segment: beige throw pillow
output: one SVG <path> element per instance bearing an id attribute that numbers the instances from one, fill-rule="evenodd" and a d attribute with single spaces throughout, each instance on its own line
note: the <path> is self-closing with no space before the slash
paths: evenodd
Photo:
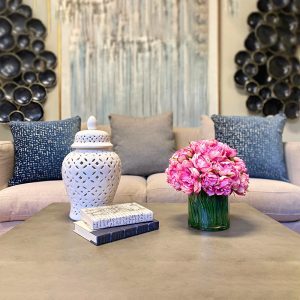
<path id="1" fill-rule="evenodd" d="M 163 173 L 167 167 L 169 159 L 175 151 L 175 143 L 173 131 L 173 113 L 166 113 L 157 116 L 142 118 L 132 117 L 113 114 L 109 116 L 111 126 L 112 142 L 113 143 L 115 152 L 119 155 L 122 163 L 122 174 L 146 176 L 156 173 Z"/>

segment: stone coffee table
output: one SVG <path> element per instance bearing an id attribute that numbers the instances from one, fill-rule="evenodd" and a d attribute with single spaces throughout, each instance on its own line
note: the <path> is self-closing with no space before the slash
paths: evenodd
<path id="1" fill-rule="evenodd" d="M 72 232 L 73 224 L 68 219 L 69 204 L 53 204 L 0 238 L 0 299 L 157 299 L 281 299 L 300 299 L 300 236 L 245 204 L 231 204 L 231 229 L 221 232 L 205 233 L 187 228 L 187 204 L 147 204 L 154 212 L 156 217 L 160 222 L 160 230 L 97 247 Z"/>

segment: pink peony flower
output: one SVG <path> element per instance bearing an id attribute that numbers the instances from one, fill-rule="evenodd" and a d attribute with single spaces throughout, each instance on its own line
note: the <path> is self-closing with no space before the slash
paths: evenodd
<path id="1" fill-rule="evenodd" d="M 192 162 L 195 168 L 197 168 L 200 172 L 204 173 L 206 172 L 210 172 L 212 169 L 212 165 L 209 159 L 205 157 L 198 153 L 196 153 L 191 159 Z"/>
<path id="2" fill-rule="evenodd" d="M 191 142 L 189 146 L 179 150 L 174 153 L 169 162 L 169 166 L 166 170 L 167 178 L 167 182 L 177 190 L 182 191 L 188 194 L 197 194 L 202 190 L 209 195 L 223 195 L 228 196 L 233 192 L 239 195 L 245 195 L 248 188 L 249 178 L 245 164 L 242 159 L 236 157 L 237 151 L 231 148 L 227 145 L 214 140 L 201 140 Z"/>

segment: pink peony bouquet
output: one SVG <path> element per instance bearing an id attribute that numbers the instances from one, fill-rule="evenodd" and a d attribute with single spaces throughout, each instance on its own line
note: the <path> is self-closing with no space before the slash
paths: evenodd
<path id="1" fill-rule="evenodd" d="M 248 187 L 249 177 L 244 161 L 236 156 L 237 154 L 236 150 L 231 148 L 227 145 L 215 140 L 201 140 L 191 142 L 190 145 L 175 152 L 169 161 L 169 166 L 166 170 L 167 178 L 167 182 L 178 191 L 182 191 L 187 194 L 198 194 L 202 190 L 210 196 L 215 195 L 221 195 L 228 196 L 233 192 L 239 195 L 245 195 Z"/>

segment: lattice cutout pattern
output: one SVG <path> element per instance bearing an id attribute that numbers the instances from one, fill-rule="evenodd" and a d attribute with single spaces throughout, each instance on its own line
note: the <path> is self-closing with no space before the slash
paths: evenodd
<path id="1" fill-rule="evenodd" d="M 110 138 L 109 135 L 105 135 L 93 134 L 86 133 L 84 134 L 77 134 L 75 138 L 75 143 L 89 143 L 110 142 Z"/>
<path id="2" fill-rule="evenodd" d="M 71 201 L 71 208 L 70 217 L 75 220 L 80 220 L 80 209 L 86 207 L 94 207 L 111 203 L 114 197 L 120 180 L 121 172 L 121 162 L 117 154 L 111 151 L 100 150 L 97 150 L 88 152 L 78 151 L 73 151 L 65 158 L 62 169 L 62 175 L 68 195 Z"/>

